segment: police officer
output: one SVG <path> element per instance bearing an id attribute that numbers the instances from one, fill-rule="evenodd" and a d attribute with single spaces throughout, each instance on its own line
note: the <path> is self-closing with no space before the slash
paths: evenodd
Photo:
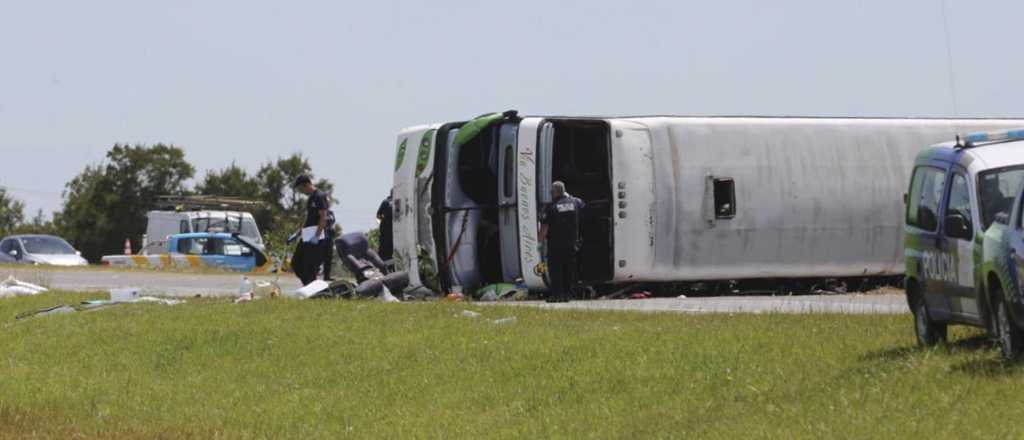
<path id="1" fill-rule="evenodd" d="M 303 236 L 300 231 L 298 244 L 292 259 L 292 268 L 304 286 L 316 280 L 318 271 L 322 262 L 324 254 L 321 241 L 326 240 L 326 231 L 328 220 L 328 203 L 326 194 L 315 187 L 312 182 L 310 177 L 306 175 L 300 175 L 295 180 L 293 185 L 295 189 L 307 195 L 306 216 L 303 225 L 303 229 L 316 227 L 315 234 L 308 237 Z"/>
<path id="2" fill-rule="evenodd" d="M 547 251 L 547 263 L 550 295 L 546 300 L 550 302 L 568 302 L 571 295 L 571 290 L 576 281 L 577 264 L 576 256 L 580 246 L 579 225 L 580 210 L 585 206 L 583 201 L 567 193 L 563 182 L 557 181 L 552 183 L 552 203 L 545 208 L 541 221 L 541 227 L 539 236 L 541 243 L 546 243 Z"/>
<path id="3" fill-rule="evenodd" d="M 391 259 L 393 254 L 393 216 L 392 207 L 393 189 L 388 197 L 382 201 L 376 214 L 379 224 L 379 241 L 378 254 L 382 260 L 386 261 Z"/>

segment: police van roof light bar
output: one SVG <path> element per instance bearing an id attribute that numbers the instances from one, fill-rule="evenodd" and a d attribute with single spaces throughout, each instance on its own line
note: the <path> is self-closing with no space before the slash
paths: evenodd
<path id="1" fill-rule="evenodd" d="M 959 135 L 958 138 L 957 146 L 961 148 L 969 148 L 974 146 L 979 143 L 1001 142 L 1006 141 L 1024 140 L 1024 129 L 1018 129 L 1014 130 L 989 132 L 976 132 L 965 135 L 961 144 Z"/>

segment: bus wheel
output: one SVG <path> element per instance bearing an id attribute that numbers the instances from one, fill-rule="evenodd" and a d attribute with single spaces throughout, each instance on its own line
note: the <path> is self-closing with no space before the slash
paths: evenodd
<path id="1" fill-rule="evenodd" d="M 947 337 L 947 325 L 944 323 L 938 323 L 931 320 L 924 299 L 919 296 L 915 302 L 915 306 L 913 310 L 915 332 L 919 346 L 927 347 L 934 346 L 945 341 Z"/>
<path id="2" fill-rule="evenodd" d="M 1012 318 L 1009 313 L 1006 303 L 999 294 L 1000 299 L 997 304 L 997 329 L 1003 360 L 1012 361 L 1016 359 L 1020 356 L 1024 342 L 1021 331 L 1015 325 Z"/>

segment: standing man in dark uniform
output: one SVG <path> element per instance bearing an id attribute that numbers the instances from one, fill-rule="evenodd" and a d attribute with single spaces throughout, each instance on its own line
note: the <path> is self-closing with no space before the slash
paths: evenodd
<path id="1" fill-rule="evenodd" d="M 539 236 L 541 243 L 546 243 L 547 251 L 547 263 L 550 295 L 547 299 L 548 302 L 569 302 L 571 295 L 571 289 L 576 284 L 577 261 L 576 256 L 580 246 L 579 225 L 580 210 L 585 206 L 583 201 L 567 193 L 563 182 L 557 181 L 552 183 L 552 203 L 545 208 Z"/>
<path id="2" fill-rule="evenodd" d="M 379 243 L 378 253 L 382 260 L 386 261 L 391 259 L 393 255 L 393 219 L 392 204 L 393 190 L 388 197 L 382 201 L 376 214 L 379 224 Z"/>
<path id="3" fill-rule="evenodd" d="M 305 221 L 299 235 L 299 241 L 292 259 L 292 268 L 304 286 L 309 284 L 317 279 L 317 274 L 323 259 L 324 253 L 320 242 L 326 240 L 326 231 L 328 220 L 328 203 L 326 194 L 316 188 L 313 184 L 310 177 L 306 175 L 301 175 L 296 178 L 293 186 L 297 190 L 308 196 Z M 311 233 L 311 227 L 315 227 L 315 233 Z"/>

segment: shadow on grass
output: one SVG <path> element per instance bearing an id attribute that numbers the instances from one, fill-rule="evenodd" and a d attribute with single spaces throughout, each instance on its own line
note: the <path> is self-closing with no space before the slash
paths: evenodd
<path id="1" fill-rule="evenodd" d="M 952 371 L 976 377 L 985 378 L 991 378 L 1006 377 L 1018 375 L 1024 370 L 1024 364 L 1019 360 L 1015 362 L 1004 361 L 1001 357 L 993 357 L 989 358 L 982 358 L 966 361 L 952 367 Z"/>
<path id="2" fill-rule="evenodd" d="M 1004 361 L 998 354 L 992 356 L 976 357 L 953 366 L 950 371 L 982 378 L 993 378 L 1015 376 L 1024 372 L 1024 357 L 1015 362 Z M 953 355 L 960 353 L 976 353 L 994 350 L 993 342 L 984 334 L 948 342 L 947 344 L 936 347 L 944 354 Z M 863 362 L 886 362 L 899 361 L 930 349 L 915 345 L 898 347 L 866 353 L 859 358 Z"/>
<path id="3" fill-rule="evenodd" d="M 999 352 L 998 348 L 992 341 L 982 335 L 981 337 L 971 339 L 980 339 L 979 344 L 981 348 L 997 351 L 994 356 L 982 358 L 974 358 L 958 364 L 952 367 L 952 371 L 961 373 L 976 377 L 989 378 L 1004 377 L 1017 375 L 1024 370 L 1024 358 L 1013 361 L 1008 361 L 1004 360 Z"/>
<path id="4" fill-rule="evenodd" d="M 901 360 L 914 354 L 929 350 L 921 346 L 915 345 L 906 346 L 874 351 L 865 354 L 860 357 L 860 361 L 890 361 Z M 944 345 L 938 346 L 951 354 L 962 352 L 974 352 L 992 349 L 992 343 L 986 336 L 982 335 L 970 337 L 948 342 Z"/>

